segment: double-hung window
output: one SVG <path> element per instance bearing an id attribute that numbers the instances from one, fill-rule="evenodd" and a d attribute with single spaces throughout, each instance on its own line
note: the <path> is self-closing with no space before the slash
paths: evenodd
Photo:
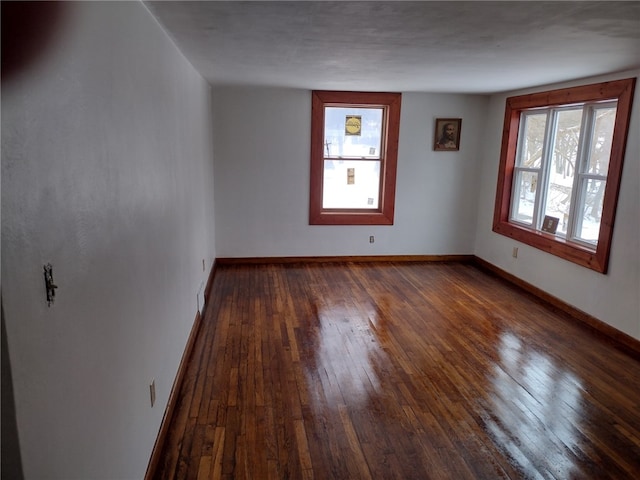
<path id="1" fill-rule="evenodd" d="M 633 79 L 508 98 L 494 222 L 494 230 L 574 262 L 601 272 L 606 271 L 625 147 L 634 83 Z"/>
<path id="2" fill-rule="evenodd" d="M 395 189 L 401 93 L 390 93 L 314 91 L 312 97 L 311 165 L 310 206 L 310 224 L 355 225 L 392 225 L 394 217 Z"/>

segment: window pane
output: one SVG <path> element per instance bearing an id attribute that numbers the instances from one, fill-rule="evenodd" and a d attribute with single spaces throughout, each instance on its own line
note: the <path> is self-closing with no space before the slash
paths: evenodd
<path id="1" fill-rule="evenodd" d="M 516 173 L 516 189 L 514 197 L 515 202 L 512 220 L 524 223 L 528 225 L 532 225 L 533 216 L 538 179 L 538 175 L 536 172 L 520 171 Z"/>
<path id="2" fill-rule="evenodd" d="M 325 157 L 335 157 L 381 158 L 381 148 L 383 108 L 353 108 L 325 107 L 324 144 L 325 148 L 324 153 Z"/>
<path id="3" fill-rule="evenodd" d="M 606 176 L 608 171 L 615 120 L 617 108 L 602 108 L 594 110 L 594 119 L 593 130 L 587 173 Z"/>
<path id="4" fill-rule="evenodd" d="M 580 131 L 582 119 L 582 108 L 558 112 L 552 158 L 549 168 L 549 181 L 546 195 L 545 214 L 559 219 L 557 233 L 566 236 L 578 148 L 580 137 Z"/>
<path id="5" fill-rule="evenodd" d="M 532 114 L 524 115 L 524 128 L 523 143 L 518 162 L 518 166 L 533 168 L 540 168 L 544 142 L 547 114 Z"/>
<path id="6" fill-rule="evenodd" d="M 323 178 L 323 208 L 356 209 L 377 209 L 379 200 L 380 172 L 380 161 L 325 160 Z"/>
<path id="7" fill-rule="evenodd" d="M 601 180 L 588 179 L 586 182 L 586 190 L 583 195 L 584 201 L 580 209 L 581 214 L 579 220 L 579 224 L 577 230 L 577 238 L 592 243 L 597 244 L 599 234 L 600 226 L 606 182 Z"/>

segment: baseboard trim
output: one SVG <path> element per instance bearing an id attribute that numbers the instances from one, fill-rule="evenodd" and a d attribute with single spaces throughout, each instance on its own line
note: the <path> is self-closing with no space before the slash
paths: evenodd
<path id="1" fill-rule="evenodd" d="M 310 256 L 288 257 L 224 257 L 215 259 L 218 265 L 266 264 L 312 263 L 345 263 L 349 262 L 354 263 L 379 262 L 473 262 L 475 255 L 382 255 L 380 256 Z"/>
<path id="2" fill-rule="evenodd" d="M 569 315 L 579 323 L 598 335 L 615 347 L 636 359 L 640 360 L 640 341 L 583 311 L 567 303 L 562 300 L 527 282 L 478 257 L 474 257 L 474 262 L 479 268 L 492 273 L 501 278 L 517 286 L 545 302 Z"/>
<path id="3" fill-rule="evenodd" d="M 193 325 L 174 380 L 158 435 L 155 442 L 145 476 L 145 480 L 152 480 L 155 476 L 161 459 L 161 455 L 174 413 L 176 406 L 182 383 L 186 373 L 188 363 L 195 344 L 202 321 L 201 313 L 197 311 Z"/>

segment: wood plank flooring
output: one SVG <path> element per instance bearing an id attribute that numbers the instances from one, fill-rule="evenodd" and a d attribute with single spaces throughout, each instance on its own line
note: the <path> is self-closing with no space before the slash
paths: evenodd
<path id="1" fill-rule="evenodd" d="M 156 475 L 157 479 L 640 479 L 640 362 L 617 350 L 567 317 L 520 290 L 470 264 L 402 263 L 334 263 L 320 264 L 250 265 L 219 267 Z"/>

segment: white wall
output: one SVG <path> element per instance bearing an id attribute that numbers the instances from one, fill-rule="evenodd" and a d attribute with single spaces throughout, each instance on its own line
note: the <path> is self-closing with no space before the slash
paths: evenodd
<path id="1" fill-rule="evenodd" d="M 396 193 L 395 224 L 391 226 L 312 226 L 308 225 L 311 92 L 304 90 L 228 87 L 213 90 L 214 111 L 216 248 L 219 257 L 447 254 L 472 254 L 474 249 L 475 221 L 475 206 L 478 184 L 478 145 L 484 126 L 487 98 L 482 96 L 403 93 Z M 435 117 L 463 117 L 460 152 L 434 152 L 432 146 Z M 369 244 L 369 235 L 375 235 L 375 244 Z"/>
<path id="2" fill-rule="evenodd" d="M 486 141 L 478 145 L 482 155 L 481 184 L 477 214 L 476 255 L 512 274 L 587 313 L 640 340 L 640 122 L 640 90 L 636 88 L 618 203 L 608 273 L 603 275 L 492 232 L 492 224 L 505 104 L 506 97 L 521 94 L 624 78 L 637 77 L 640 72 L 635 71 L 621 74 L 497 95 L 491 97 L 486 124 Z M 518 258 L 512 258 L 512 250 L 516 245 L 519 249 Z"/>
<path id="3" fill-rule="evenodd" d="M 142 479 L 156 438 L 166 403 L 197 309 L 196 295 L 216 256 L 214 244 L 212 135 L 210 88 L 181 55 L 141 2 L 83 2 L 68 4 L 67 24 L 45 56 L 25 74 L 2 85 L 2 254 L 3 304 L 14 380 L 18 427 L 26 479 Z M 51 261 L 58 290 L 54 306 L 46 307 L 42 270 Z M 155 378 L 157 389 L 157 406 L 150 408 L 148 384 Z"/>

